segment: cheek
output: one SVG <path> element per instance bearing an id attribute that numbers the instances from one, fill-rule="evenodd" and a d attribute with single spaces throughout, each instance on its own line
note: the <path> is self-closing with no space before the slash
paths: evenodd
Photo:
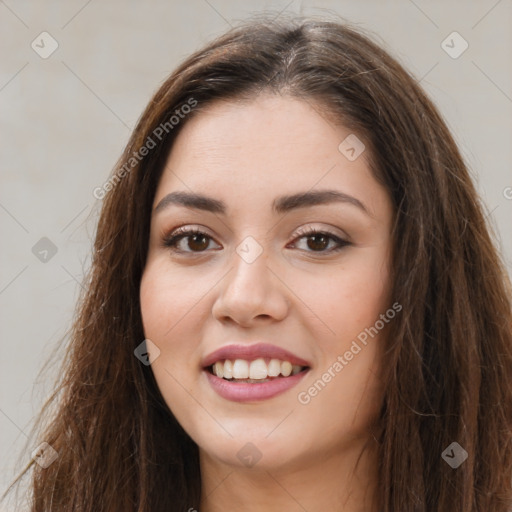
<path id="1" fill-rule="evenodd" d="M 381 280 L 381 273 L 360 275 L 355 273 L 350 276 L 346 275 L 331 279 L 327 292 L 310 295 L 310 300 L 316 302 L 323 325 L 327 326 L 316 340 L 321 353 L 321 359 L 314 374 L 298 390 L 297 400 L 306 420 L 307 428 L 311 436 L 320 427 L 328 439 L 335 443 L 337 438 L 346 442 L 365 435 L 368 425 L 376 419 L 380 411 L 384 391 L 380 378 L 382 354 L 385 342 L 385 329 L 373 330 L 381 314 L 385 314 L 389 306 L 386 282 Z"/>
<path id="2" fill-rule="evenodd" d="M 379 345 L 382 340 L 375 338 L 370 345 L 363 348 L 341 371 L 337 372 L 333 369 L 333 361 L 324 367 L 325 372 L 320 374 L 306 387 L 300 389 L 301 394 L 298 400 L 300 409 L 296 412 L 304 418 L 302 429 L 312 437 L 321 432 L 327 444 L 349 445 L 356 439 L 366 437 L 370 425 L 375 422 L 378 417 L 384 396 L 384 391 L 378 376 L 378 364 L 380 357 Z"/>
<path id="3" fill-rule="evenodd" d="M 174 334 L 188 318 L 192 311 L 196 314 L 201 311 L 201 299 L 211 287 L 207 280 L 187 275 L 186 271 L 180 272 L 166 264 L 161 258 L 149 262 L 142 277 L 140 289 L 140 301 L 141 311 L 145 333 L 149 337 L 153 336 L 161 342 L 171 341 L 175 338 Z"/>
<path id="4" fill-rule="evenodd" d="M 386 251 L 367 250 L 354 253 L 354 257 L 348 258 L 335 270 L 315 280 L 318 286 L 305 288 L 300 293 L 307 294 L 308 302 L 321 319 L 322 333 L 316 339 L 322 355 L 317 371 L 301 388 L 303 400 L 298 402 L 313 416 L 318 415 L 323 417 L 325 428 L 333 431 L 343 425 L 342 430 L 362 433 L 365 427 L 379 412 L 383 391 L 379 379 L 382 350 L 385 342 L 385 325 L 379 319 L 390 308 L 389 267 L 384 256 Z M 332 411 L 327 416 L 324 411 Z"/>
<path id="5" fill-rule="evenodd" d="M 294 279 L 294 289 L 298 296 L 305 298 L 304 302 L 317 315 L 319 331 L 325 334 L 323 337 L 327 350 L 340 350 L 363 330 L 373 325 L 380 315 L 386 312 L 390 302 L 389 287 L 389 268 L 381 251 L 368 250 L 366 254 L 361 251 L 355 252 L 348 257 L 338 266 L 316 274 L 314 279 Z"/>
<path id="6" fill-rule="evenodd" d="M 197 375 L 189 369 L 201 366 L 197 347 L 201 336 L 196 327 L 200 322 L 201 308 L 198 302 L 202 292 L 194 286 L 185 287 L 185 278 L 163 269 L 158 264 L 151 264 L 146 267 L 140 286 L 140 303 L 145 337 L 153 342 L 159 349 L 159 356 L 151 363 L 151 369 L 164 400 L 175 415 L 181 418 L 180 411 L 193 410 L 194 404 L 186 390 L 190 383 L 191 376 Z M 178 294 L 176 290 L 184 290 Z"/>
<path id="7" fill-rule="evenodd" d="M 197 320 L 201 310 L 198 304 L 199 300 L 197 286 L 185 286 L 185 279 L 176 275 L 168 270 L 163 269 L 154 262 L 147 267 L 141 280 L 140 295 L 140 302 L 144 333 L 146 337 L 156 344 L 160 351 L 160 355 L 151 366 L 159 384 L 162 378 L 166 380 L 171 376 L 167 372 L 179 378 L 185 366 L 184 361 L 192 363 L 197 355 L 197 347 L 193 340 L 196 335 L 199 340 L 198 334 L 191 326 L 192 319 Z"/>

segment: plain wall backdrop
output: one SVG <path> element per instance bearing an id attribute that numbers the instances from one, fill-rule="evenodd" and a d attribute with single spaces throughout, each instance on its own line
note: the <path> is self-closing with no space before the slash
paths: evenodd
<path id="1" fill-rule="evenodd" d="M 512 259 L 512 51 L 512 0 L 499 0 L 289 1 L 192 0 L 188 1 L 80 0 L 65 1 L 0 0 L 0 31 L 2 35 L 0 78 L 1 168 L 0 209 L 1 242 L 0 289 L 1 332 L 0 389 L 0 494 L 41 440 L 30 440 L 28 452 L 21 455 L 36 413 L 50 391 L 63 351 L 55 353 L 55 366 L 38 379 L 41 368 L 70 326 L 84 271 L 88 266 L 100 201 L 93 196 L 93 190 L 106 181 L 149 97 L 182 59 L 241 19 L 263 10 L 329 17 L 331 11 L 362 30 L 373 32 L 379 42 L 417 77 L 445 118 L 462 151 L 488 211 L 489 222 L 496 228 L 497 242 L 509 270 Z"/>

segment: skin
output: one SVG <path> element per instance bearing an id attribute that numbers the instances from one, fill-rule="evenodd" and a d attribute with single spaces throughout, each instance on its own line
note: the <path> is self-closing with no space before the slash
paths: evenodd
<path id="1" fill-rule="evenodd" d="M 155 195 L 153 209 L 171 191 L 199 192 L 227 203 L 227 216 L 174 205 L 153 214 L 148 258 L 141 284 L 140 297 L 145 334 L 161 351 L 151 366 L 163 397 L 176 418 L 199 447 L 203 489 L 200 512 L 216 512 L 222 510 L 313 512 L 329 510 L 378 512 L 379 504 L 373 499 L 378 477 L 374 442 L 367 432 L 383 404 L 379 372 L 385 328 L 372 338 L 307 404 L 299 403 L 298 394 L 307 390 L 347 351 L 360 332 L 373 325 L 390 306 L 389 288 L 392 206 L 386 190 L 371 176 L 366 151 L 354 161 L 349 161 L 337 148 L 351 131 L 328 122 L 310 102 L 266 93 L 246 102 L 216 102 L 185 123 L 174 144 Z M 212 389 L 200 365 L 203 357 L 220 347 L 235 342 L 248 345 L 263 342 L 283 347 L 311 363 L 311 369 L 298 385 L 280 395 L 264 401 L 243 403 L 223 399 Z M 277 196 L 322 189 L 335 189 L 359 199 L 369 213 L 349 203 L 335 202 L 274 214 L 270 206 Z M 199 229 L 210 237 L 201 243 L 186 237 L 179 242 L 180 254 L 163 245 L 162 239 L 181 225 Z M 328 252 L 338 244 L 330 238 L 323 246 L 297 233 L 298 228 L 314 227 L 351 242 L 338 252 Z M 250 265 L 240 257 L 235 248 L 249 235 L 260 244 L 263 253 Z M 251 468 L 236 454 L 250 441 L 262 456 Z"/>

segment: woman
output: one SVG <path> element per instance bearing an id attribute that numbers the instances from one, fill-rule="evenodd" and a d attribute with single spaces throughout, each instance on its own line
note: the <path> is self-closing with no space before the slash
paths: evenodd
<path id="1" fill-rule="evenodd" d="M 30 466 L 33 471 L 33 511 L 194 511 L 243 510 L 505 512 L 512 508 L 512 344 L 509 282 L 492 243 L 476 193 L 458 149 L 439 114 L 411 76 L 384 51 L 358 32 L 335 22 L 283 18 L 246 23 L 228 32 L 186 60 L 158 90 L 143 114 L 111 178 L 94 192 L 103 201 L 87 288 L 78 311 L 64 376 L 54 396 L 55 416 L 40 438 L 45 443 Z"/>

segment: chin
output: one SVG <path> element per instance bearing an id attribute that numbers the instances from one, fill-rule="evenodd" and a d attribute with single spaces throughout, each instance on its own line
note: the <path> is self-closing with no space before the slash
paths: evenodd
<path id="1" fill-rule="evenodd" d="M 246 440 L 242 441 L 234 439 L 225 442 L 221 445 L 212 446 L 210 443 L 202 448 L 200 446 L 200 455 L 207 458 L 221 463 L 227 466 L 256 471 L 273 471 L 288 467 L 296 461 L 297 457 L 297 444 L 286 446 L 278 446 L 278 443 L 266 440 L 262 437 L 261 439 Z"/>

